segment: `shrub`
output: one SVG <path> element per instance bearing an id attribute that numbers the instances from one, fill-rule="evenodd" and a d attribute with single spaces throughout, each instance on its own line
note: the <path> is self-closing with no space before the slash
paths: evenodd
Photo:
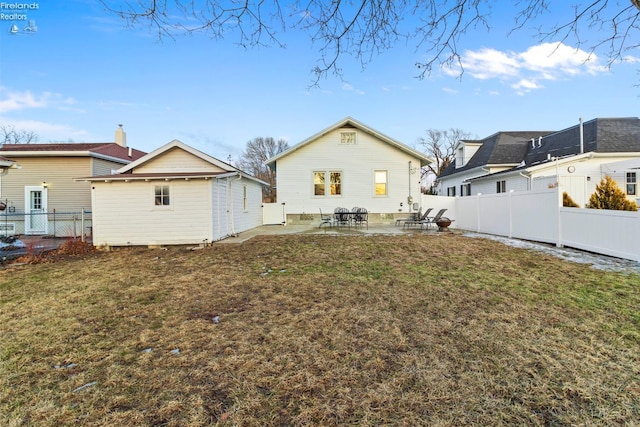
<path id="1" fill-rule="evenodd" d="M 563 192 L 563 207 L 580 207 L 568 194 L 567 192 Z"/>
<path id="2" fill-rule="evenodd" d="M 611 177 L 606 175 L 596 187 L 595 193 L 590 196 L 589 201 L 585 208 L 598 209 L 620 210 L 635 211 L 639 208 L 638 207 L 636 202 L 628 200 L 624 192 Z"/>

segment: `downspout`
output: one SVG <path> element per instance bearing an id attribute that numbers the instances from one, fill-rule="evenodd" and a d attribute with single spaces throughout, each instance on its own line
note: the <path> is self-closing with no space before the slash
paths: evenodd
<path id="1" fill-rule="evenodd" d="M 526 178 L 528 183 L 527 186 L 527 190 L 530 191 L 531 191 L 531 179 L 532 179 L 530 175 L 523 174 L 522 172 L 519 172 L 520 176 L 524 177 Z"/>
<path id="2" fill-rule="evenodd" d="M 407 201 L 409 206 L 409 212 L 413 211 L 412 210 L 412 204 L 413 200 L 411 190 L 411 166 L 412 162 L 410 159 L 408 162 L 408 193 L 409 193 Z"/>
<path id="3" fill-rule="evenodd" d="M 237 235 L 235 231 L 234 218 L 234 212 L 233 189 L 233 181 L 230 179 L 233 177 L 228 177 L 227 179 L 229 186 L 229 194 L 230 208 L 229 210 L 230 214 L 231 236 L 232 236 L 236 237 Z M 242 177 L 242 176 L 239 172 L 236 181 L 241 181 Z"/>

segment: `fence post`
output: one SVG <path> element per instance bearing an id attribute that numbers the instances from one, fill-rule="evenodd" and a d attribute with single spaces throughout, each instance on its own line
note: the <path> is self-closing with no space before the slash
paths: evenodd
<path id="1" fill-rule="evenodd" d="M 476 216 L 477 220 L 477 232 L 481 232 L 481 210 L 480 205 L 481 197 L 482 193 L 477 193 L 477 200 L 476 204 L 477 208 L 477 212 Z"/>
<path id="2" fill-rule="evenodd" d="M 81 240 L 84 244 L 85 240 L 85 232 L 84 234 L 85 226 L 84 227 L 85 220 L 84 215 L 85 211 L 84 208 L 81 208 Z"/>
<path id="3" fill-rule="evenodd" d="M 556 186 L 556 195 L 557 217 L 557 240 L 556 247 L 563 247 L 562 228 L 562 209 L 563 205 L 561 188 L 558 183 Z"/>
<path id="4" fill-rule="evenodd" d="M 508 238 L 512 238 L 513 218 L 513 211 L 512 198 L 514 190 L 512 189 L 511 189 L 508 194 L 508 198 L 509 202 L 508 204 L 509 212 L 509 227 Z"/>

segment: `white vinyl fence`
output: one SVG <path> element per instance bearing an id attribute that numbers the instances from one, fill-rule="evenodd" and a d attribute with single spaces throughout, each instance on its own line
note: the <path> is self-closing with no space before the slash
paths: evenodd
<path id="1" fill-rule="evenodd" d="M 423 196 L 422 201 L 423 208 L 433 207 L 434 209 L 447 208 L 446 216 L 455 220 L 451 227 L 477 232 L 535 241 L 569 247 L 640 262 L 640 212 L 601 210 L 581 208 L 562 208 L 562 186 L 538 191 L 529 191 L 459 197 Z"/>

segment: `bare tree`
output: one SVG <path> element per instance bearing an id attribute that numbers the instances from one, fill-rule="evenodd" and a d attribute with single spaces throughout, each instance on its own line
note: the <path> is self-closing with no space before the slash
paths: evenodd
<path id="1" fill-rule="evenodd" d="M 497 3 L 493 0 L 408 0 L 386 1 L 378 0 L 338 1 L 309 0 L 238 2 L 215 0 L 129 0 L 118 10 L 101 0 L 106 9 L 117 14 L 131 26 L 146 24 L 156 31 L 159 37 L 173 37 L 178 34 L 204 32 L 216 39 L 231 37 L 242 47 L 261 46 L 285 46 L 281 35 L 288 31 L 300 31 L 307 34 L 313 44 L 318 46 L 319 56 L 314 71 L 317 85 L 320 78 L 330 73 L 341 75 L 340 60 L 345 55 L 355 57 L 365 67 L 378 54 L 402 42 L 415 42 L 417 53 L 425 59 L 415 63 L 419 77 L 424 77 L 441 66 L 456 67 L 463 73 L 460 49 L 461 42 L 478 30 L 490 31 L 492 24 L 492 8 Z M 623 58 L 625 53 L 640 46 L 636 32 L 639 27 L 640 1 L 616 2 L 608 0 L 594 0 L 563 2 L 548 0 L 510 0 L 515 8 L 512 31 L 536 26 L 538 20 L 551 13 L 548 8 L 553 4 L 558 16 L 564 16 L 563 11 L 570 12 L 567 19 L 549 27 L 538 27 L 534 34 L 542 41 L 572 42 L 574 46 L 592 53 L 602 53 L 608 66 Z M 595 34 L 594 38 L 588 38 L 588 33 Z"/>
<path id="2" fill-rule="evenodd" d="M 14 125 L 6 125 L 2 124 L 4 125 L 0 125 L 0 136 L 3 144 L 26 144 L 33 143 L 37 142 L 39 138 L 38 134 L 32 131 L 22 130 L 16 130 Z"/>
<path id="3" fill-rule="evenodd" d="M 421 174 L 421 182 L 434 182 L 441 174 L 455 159 L 455 148 L 460 140 L 469 139 L 471 135 L 469 133 L 457 128 L 453 128 L 448 130 L 428 129 L 426 137 L 420 137 L 417 142 L 419 149 L 424 152 L 433 159 L 433 162 L 422 169 Z"/>
<path id="4" fill-rule="evenodd" d="M 258 137 L 248 142 L 245 150 L 237 163 L 238 168 L 270 184 L 268 188 L 263 187 L 263 201 L 268 202 L 276 202 L 276 172 L 266 165 L 265 161 L 270 158 L 289 148 L 287 141 L 280 139 L 276 141 L 271 137 Z"/>

